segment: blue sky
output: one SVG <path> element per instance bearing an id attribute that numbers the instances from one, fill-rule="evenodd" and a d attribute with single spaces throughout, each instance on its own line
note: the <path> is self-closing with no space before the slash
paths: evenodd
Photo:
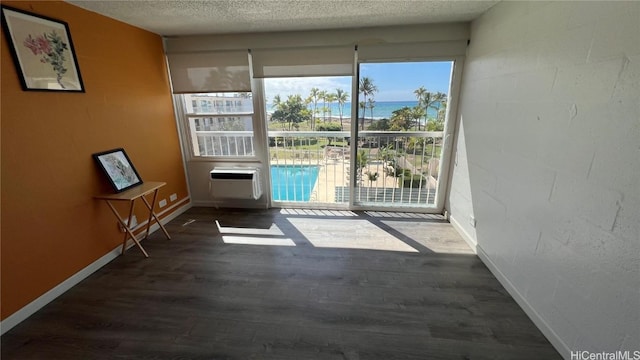
<path id="1" fill-rule="evenodd" d="M 419 63 L 396 63 L 374 64 L 361 64 L 360 69 L 360 77 L 370 77 L 379 90 L 375 95 L 376 101 L 407 101 L 416 99 L 413 91 L 423 86 L 428 90 L 432 92 L 441 91 L 439 92 L 448 93 L 452 62 L 423 62 Z"/>
<path id="2" fill-rule="evenodd" d="M 448 93 L 452 62 L 423 62 L 419 63 L 372 63 L 360 65 L 361 77 L 367 76 L 372 79 L 378 90 L 374 97 L 376 101 L 411 101 L 416 99 L 413 91 L 423 86 L 428 90 L 434 92 L 438 91 Z M 335 92 L 336 88 L 340 88 L 351 94 L 351 77 L 325 77 L 321 78 L 287 78 L 265 79 L 265 92 L 269 104 L 277 93 L 284 99 L 290 94 L 300 94 L 307 97 L 311 88 L 316 87 L 320 89 Z"/>

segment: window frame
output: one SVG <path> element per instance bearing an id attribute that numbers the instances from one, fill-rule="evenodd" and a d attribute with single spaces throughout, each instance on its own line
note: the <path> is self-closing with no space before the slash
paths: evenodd
<path id="1" fill-rule="evenodd" d="M 257 161 L 259 156 L 256 144 L 257 133 L 255 127 L 256 120 L 255 101 L 253 91 L 236 92 L 237 93 L 249 94 L 249 101 L 252 107 L 251 111 L 243 111 L 223 113 L 215 112 L 187 112 L 187 104 L 194 100 L 188 97 L 196 94 L 174 94 L 177 109 L 180 113 L 180 119 L 181 127 L 187 142 L 188 149 L 185 150 L 190 161 L 221 162 L 236 162 Z M 231 118 L 230 117 L 251 118 L 252 129 L 241 131 L 215 131 L 226 133 L 242 133 L 237 136 L 251 136 L 252 155 L 202 155 L 195 153 L 200 146 L 197 139 L 197 133 L 192 128 L 192 119 L 221 118 Z M 227 107 L 226 103 L 230 101 L 221 96 L 220 100 L 216 99 L 212 99 L 210 104 L 207 108 L 213 107 L 220 101 L 223 109 Z M 213 94 L 224 94 L 221 92 L 211 92 L 196 95 Z M 233 92 L 224 92 L 228 94 Z"/>

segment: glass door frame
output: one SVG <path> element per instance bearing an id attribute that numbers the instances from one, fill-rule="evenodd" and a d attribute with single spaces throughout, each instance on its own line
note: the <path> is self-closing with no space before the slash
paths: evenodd
<path id="1" fill-rule="evenodd" d="M 354 74 L 352 85 L 352 94 L 356 94 L 352 98 L 351 139 L 353 139 L 351 149 L 351 173 L 349 179 L 350 194 L 348 210 L 381 211 L 398 211 L 443 214 L 450 184 L 451 166 L 453 162 L 451 158 L 458 120 L 457 113 L 464 61 L 464 56 L 422 59 L 409 59 L 402 61 L 391 59 L 387 61 L 364 62 L 358 61 L 357 50 L 354 59 Z M 421 62 L 435 62 L 437 61 L 451 61 L 452 65 L 449 83 L 449 98 L 445 118 L 445 127 L 443 133 L 443 142 L 441 150 L 441 158 L 438 175 L 438 181 L 436 189 L 434 206 L 386 206 L 364 205 L 356 204 L 356 176 L 358 170 L 355 165 L 357 159 L 359 130 L 357 126 L 360 96 L 359 88 L 360 70 L 360 64 L 382 63 Z"/>
<path id="2" fill-rule="evenodd" d="M 264 194 L 270 207 L 281 207 L 346 210 L 381 211 L 397 211 L 442 214 L 444 210 L 448 189 L 450 185 L 451 157 L 456 129 L 458 121 L 457 112 L 464 60 L 464 56 L 431 58 L 427 59 L 413 59 L 402 61 L 392 59 L 382 62 L 359 62 L 356 50 L 354 56 L 354 73 L 352 77 L 351 104 L 351 139 L 349 169 L 349 201 L 345 204 L 336 204 L 301 202 L 275 202 L 272 197 L 272 189 L 268 134 L 268 127 L 266 123 L 266 106 L 264 90 L 264 78 L 252 78 L 252 89 L 254 100 L 254 135 L 256 139 L 256 155 L 264 165 L 265 172 L 263 180 L 267 190 Z M 359 90 L 360 64 L 365 63 L 414 62 L 435 62 L 438 61 L 452 61 L 449 89 L 449 102 L 447 106 L 439 171 L 434 206 L 377 206 L 368 204 L 364 205 L 356 204 L 356 192 L 357 170 L 356 166 L 358 146 L 358 118 L 360 95 Z"/>

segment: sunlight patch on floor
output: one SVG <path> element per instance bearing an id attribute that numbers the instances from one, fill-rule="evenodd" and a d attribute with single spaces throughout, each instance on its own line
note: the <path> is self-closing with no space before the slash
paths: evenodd
<path id="1" fill-rule="evenodd" d="M 365 211 L 366 215 L 376 218 L 385 218 L 408 219 L 416 219 L 433 220 L 437 220 L 444 221 L 444 217 L 440 214 L 433 214 L 415 213 L 397 212 L 375 211 Z"/>
<path id="2" fill-rule="evenodd" d="M 410 252 L 419 252 L 417 250 L 366 220 L 361 221 L 353 219 L 346 220 L 336 219 L 311 219 L 289 218 L 290 223 L 311 243 L 316 247 L 325 248 L 337 248 L 360 249 L 393 251 Z"/>
<path id="3" fill-rule="evenodd" d="M 394 220 L 385 220 L 380 222 L 402 236 L 409 238 L 435 253 L 464 254 L 473 254 L 473 250 L 461 239 L 459 234 L 455 231 L 449 223 L 441 222 L 436 222 L 426 223 L 419 220 L 414 221 L 393 219 Z"/>
<path id="4" fill-rule="evenodd" d="M 287 215 L 293 215 L 316 216 L 320 216 L 343 217 L 356 217 L 359 215 L 351 211 L 343 210 L 317 209 L 288 209 L 284 208 L 280 210 L 280 214 Z"/>
<path id="5" fill-rule="evenodd" d="M 283 238 L 284 234 L 278 227 L 276 224 L 271 224 L 269 228 L 245 227 L 237 227 L 221 226 L 220 221 L 215 220 L 218 230 L 222 236 L 223 242 L 227 244 L 257 245 L 270 246 L 296 246 L 295 242 L 289 238 Z"/>
<path id="6" fill-rule="evenodd" d="M 223 234 L 235 234 L 252 235 L 259 236 L 263 235 L 274 236 L 284 236 L 284 234 L 279 227 L 275 224 L 271 224 L 269 228 L 247 227 L 238 227 L 222 226 L 218 220 L 215 220 L 216 224 L 220 233 Z"/>
<path id="7" fill-rule="evenodd" d="M 297 246 L 292 239 L 286 238 L 259 237 L 253 236 L 239 236 L 223 235 L 222 238 L 223 242 L 227 244 L 257 245 L 270 246 Z"/>

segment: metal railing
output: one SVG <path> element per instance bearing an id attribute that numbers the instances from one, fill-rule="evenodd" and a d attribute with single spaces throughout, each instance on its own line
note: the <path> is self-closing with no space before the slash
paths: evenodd
<path id="1" fill-rule="evenodd" d="M 356 173 L 355 204 L 359 205 L 400 206 L 422 207 L 434 205 L 437 187 L 440 158 L 442 146 L 443 132 L 400 132 L 378 131 L 361 131 L 358 138 L 358 159 L 356 159 Z"/>
<path id="2" fill-rule="evenodd" d="M 355 175 L 354 205 L 418 207 L 429 207 L 435 204 L 440 158 L 442 148 L 443 132 L 413 132 L 361 131 L 358 135 L 356 158 L 352 160 L 351 148 L 354 144 L 348 131 L 268 131 L 268 141 L 272 179 L 272 194 L 275 201 L 329 204 L 348 204 L 351 196 L 350 178 Z M 252 131 L 197 131 L 193 134 L 200 156 L 254 156 Z"/>
<path id="3" fill-rule="evenodd" d="M 255 152 L 253 138 L 253 131 L 192 131 L 192 145 L 195 156 L 221 156 L 240 157 L 255 156 Z"/>
<path id="4" fill-rule="evenodd" d="M 272 173 L 276 172 L 285 175 L 277 177 L 272 176 L 272 184 L 274 200 L 285 202 L 296 202 L 346 204 L 349 202 L 349 197 L 336 197 L 335 188 L 349 186 L 350 156 L 350 149 L 349 132 L 313 131 L 306 132 L 294 131 L 268 131 L 268 141 Z M 278 189 L 285 188 L 285 194 L 290 194 L 290 188 L 298 188 L 310 182 L 314 183 L 309 192 L 300 200 L 297 196 L 288 198 L 281 196 L 277 193 Z M 297 170 L 307 168 L 312 170 L 300 177 Z"/>

